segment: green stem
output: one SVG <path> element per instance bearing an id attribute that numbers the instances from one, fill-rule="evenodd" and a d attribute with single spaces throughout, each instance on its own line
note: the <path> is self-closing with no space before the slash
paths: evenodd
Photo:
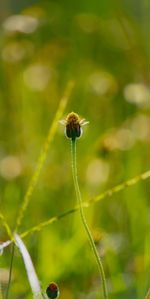
<path id="1" fill-rule="evenodd" d="M 15 246 L 14 242 L 12 245 L 11 258 L 10 264 L 9 277 L 7 288 L 6 293 L 6 299 L 8 299 L 10 285 L 11 283 L 12 272 L 13 262 L 14 254 Z"/>
<path id="2" fill-rule="evenodd" d="M 96 259 L 96 260 L 100 274 L 101 280 L 102 281 L 103 295 L 105 299 L 108 299 L 106 283 L 105 275 L 103 267 L 102 262 L 99 255 L 98 254 L 93 238 L 87 223 L 84 213 L 82 205 L 82 200 L 79 186 L 78 181 L 77 171 L 76 154 L 76 140 L 72 138 L 71 143 L 72 162 L 72 169 L 74 185 L 77 199 L 79 205 L 79 209 L 81 217 L 82 222 L 89 239 L 89 241 Z"/>

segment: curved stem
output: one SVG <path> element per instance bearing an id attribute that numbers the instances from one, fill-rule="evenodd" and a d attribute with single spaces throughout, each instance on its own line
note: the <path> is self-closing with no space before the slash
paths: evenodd
<path id="1" fill-rule="evenodd" d="M 86 232 L 88 236 L 89 241 L 91 246 L 96 260 L 100 274 L 101 280 L 102 281 L 103 295 L 105 299 L 108 299 L 106 283 L 105 275 L 102 263 L 99 255 L 98 254 L 93 238 L 87 223 L 84 213 L 82 205 L 82 200 L 79 186 L 78 181 L 77 172 L 76 153 L 76 140 L 72 138 L 71 143 L 72 162 L 72 169 L 74 185 L 77 199 L 79 205 L 79 209 L 81 217 L 82 222 Z"/>

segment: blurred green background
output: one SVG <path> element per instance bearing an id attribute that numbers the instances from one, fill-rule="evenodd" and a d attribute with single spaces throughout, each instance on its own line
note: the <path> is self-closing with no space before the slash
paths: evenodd
<path id="1" fill-rule="evenodd" d="M 107 1 L 101 0 L 88 0 L 72 1 L 66 0 L 44 1 L 17 1 L 1 0 L 0 5 L 0 172 L 0 210 L 5 216 L 12 229 L 14 229 L 17 215 L 32 175 L 37 164 L 37 160 L 60 101 L 69 80 L 75 80 L 75 85 L 67 106 L 64 117 L 73 110 L 91 122 L 84 130 L 83 137 L 78 141 L 77 148 L 78 172 L 82 195 L 84 200 L 91 198 L 112 187 L 149 169 L 150 165 L 149 153 L 150 149 L 150 43 L 150 2 L 146 0 Z M 139 181 L 139 183 L 113 196 L 91 206 L 85 210 L 86 216 L 98 249 L 103 259 L 110 299 L 143 299 L 150 285 L 150 222 L 149 181 Z M 39 231 L 24 239 L 44 290 L 51 281 L 57 281 L 61 290 L 61 299 L 99 298 L 100 282 L 96 264 L 78 214 L 74 213 Z M 47 158 L 20 228 L 20 232 L 76 206 L 76 201 L 71 172 L 70 143 L 64 136 L 64 129 L 58 124 L 58 130 L 50 147 Z M 14 299 L 31 299 L 32 295 L 20 254 L 16 248 L 9 298 Z M 0 259 L 0 283 L 2 287 L 1 296 L 5 298 L 10 260 L 10 247 L 7 247 Z M 9 239 L 1 224 L 0 229 L 0 242 Z"/>

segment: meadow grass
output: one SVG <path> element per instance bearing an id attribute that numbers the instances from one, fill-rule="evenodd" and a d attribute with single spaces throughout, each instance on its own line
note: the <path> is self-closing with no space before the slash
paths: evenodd
<path id="1" fill-rule="evenodd" d="M 106 282 L 110 299 L 149 299 L 150 273 L 149 187 L 150 169 L 149 159 L 150 135 L 149 84 L 150 80 L 149 71 L 150 58 L 149 53 L 150 3 L 141 0 L 135 5 L 134 1 L 127 2 L 90 0 L 72 1 L 27 1 L 3 3 L 0 12 L 1 31 L 0 40 L 0 187 L 0 253 L 4 253 L 0 257 L 0 298 L 31 299 L 33 295 L 29 287 L 30 281 L 25 266 L 31 258 L 34 270 L 45 291 L 50 281 L 57 281 L 61 291 L 60 295 L 61 299 L 92 298 L 99 298 L 99 278 L 93 256 L 87 245 L 87 239 L 81 228 L 80 215 L 81 208 L 86 210 L 86 218 L 97 249 L 101 254 L 106 274 Z M 78 142 L 78 178 L 83 200 L 82 205 L 74 203 L 74 192 L 70 167 L 70 156 L 59 120 L 72 109 L 91 121 L 87 131 Z M 26 236 L 27 263 L 22 263 L 16 242 L 14 231 L 23 243 Z M 15 248 L 14 255 L 10 248 Z"/>

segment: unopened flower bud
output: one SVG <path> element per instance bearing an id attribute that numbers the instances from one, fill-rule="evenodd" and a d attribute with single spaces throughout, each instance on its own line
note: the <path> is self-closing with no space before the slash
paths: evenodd
<path id="1" fill-rule="evenodd" d="M 75 139 L 80 137 L 82 134 L 82 126 L 88 123 L 88 122 L 85 121 L 85 119 L 80 119 L 80 118 L 77 113 L 72 112 L 70 113 L 69 113 L 66 119 L 66 120 L 61 121 L 62 124 L 65 125 L 65 133 L 67 137 L 73 139 L 71 140 L 75 140 Z"/>
<path id="2" fill-rule="evenodd" d="M 59 294 L 59 289 L 56 283 L 52 282 L 53 283 L 50 283 L 46 290 L 46 293 L 48 297 L 49 298 L 53 299 L 58 298 Z"/>

